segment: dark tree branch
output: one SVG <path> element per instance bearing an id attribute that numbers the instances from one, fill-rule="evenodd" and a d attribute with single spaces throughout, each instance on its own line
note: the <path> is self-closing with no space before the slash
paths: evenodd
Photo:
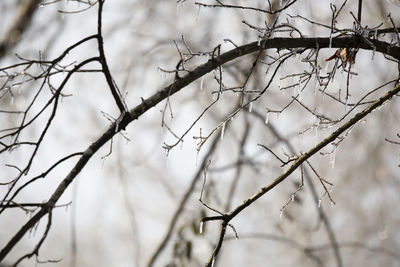
<path id="1" fill-rule="evenodd" d="M 124 103 L 120 93 L 113 79 L 110 71 L 108 66 L 104 50 L 104 43 L 102 33 L 102 13 L 104 2 L 106 0 L 100 0 L 99 2 L 98 17 L 98 31 L 97 36 L 100 56 L 100 62 L 102 66 L 102 69 L 111 92 L 114 99 L 121 113 L 127 113 L 127 109 L 125 104 Z"/>
<path id="2" fill-rule="evenodd" d="M 399 85 L 380 98 L 376 102 L 357 114 L 347 122 L 322 141 L 307 152 L 298 157 L 292 165 L 287 170 L 268 185 L 262 188 L 255 194 L 251 197 L 245 200 L 242 204 L 238 206 L 231 212 L 225 215 L 208 217 L 202 219 L 202 221 L 221 220 L 222 222 L 222 226 L 220 235 L 217 246 L 210 259 L 214 260 L 218 253 L 222 242 L 223 242 L 224 236 L 222 235 L 225 231 L 226 226 L 229 222 L 231 220 L 265 194 L 274 188 L 283 181 L 308 159 L 324 147 L 332 142 L 348 129 L 352 127 L 370 113 L 400 92 L 400 85 Z M 211 260 L 207 263 L 207 266 L 211 266 Z"/>
<path id="3" fill-rule="evenodd" d="M 311 179 L 310 175 L 306 169 L 304 169 L 304 176 L 310 188 L 311 192 L 318 214 L 324 225 L 332 246 L 336 261 L 338 267 L 343 267 L 343 262 L 338 245 L 337 239 L 335 234 L 330 223 L 329 219 L 324 210 L 322 206 L 319 205 L 319 199 L 317 191 Z M 290 153 L 295 154 L 296 152 L 290 141 L 280 135 L 276 128 L 272 124 L 268 124 L 268 127 L 276 138 L 284 143 L 289 149 Z"/>
<path id="4" fill-rule="evenodd" d="M 70 172 L 59 185 L 45 205 L 32 217 L 21 228 L 12 238 L 0 252 L 0 261 L 4 259 L 11 250 L 30 229 L 45 215 L 54 207 L 56 203 L 67 188 L 84 167 L 91 157 L 121 129 L 123 129 L 134 120 L 138 119 L 143 114 L 163 100 L 179 91 L 197 79 L 224 64 L 227 62 L 262 49 L 275 48 L 279 49 L 292 48 L 325 48 L 329 47 L 329 38 L 273 38 L 247 44 L 236 48 L 211 59 L 207 62 L 166 87 L 160 90 L 129 111 L 129 113 L 122 113 L 120 118 L 112 124 L 106 132 L 97 140 L 88 147 Z M 228 218 L 233 218 L 243 210 L 282 181 L 307 159 L 318 151 L 327 144 L 333 141 L 343 132 L 365 116 L 374 109 L 400 91 L 400 87 L 396 87 L 378 101 L 343 125 L 329 137 L 308 152 L 297 159 L 287 172 L 279 177 L 271 184 L 263 188 L 255 195 L 233 211 Z M 338 48 L 345 47 L 351 47 L 377 51 L 391 56 L 400 60 L 400 47 L 395 47 L 388 43 L 375 40 L 366 39 L 376 47 L 372 47 L 364 39 L 356 36 L 341 38 L 332 38 L 332 47 Z M 88 63 L 88 60 L 81 63 Z"/>

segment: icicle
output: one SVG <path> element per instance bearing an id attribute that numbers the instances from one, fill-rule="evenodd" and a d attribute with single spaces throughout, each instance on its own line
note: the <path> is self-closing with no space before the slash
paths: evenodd
<path id="1" fill-rule="evenodd" d="M 211 267 L 214 267 L 215 261 L 215 257 L 213 257 L 211 263 Z"/>
<path id="2" fill-rule="evenodd" d="M 250 102 L 249 105 L 249 109 L 248 110 L 250 114 L 252 112 L 253 102 Z"/>
<path id="3" fill-rule="evenodd" d="M 199 232 L 199 234 L 202 234 L 203 232 L 203 225 L 204 225 L 203 221 L 200 221 Z"/>
<path id="4" fill-rule="evenodd" d="M 221 134 L 220 140 L 222 141 L 224 137 L 225 127 L 225 121 L 222 125 Z"/>
<path id="5" fill-rule="evenodd" d="M 279 78 L 277 82 L 278 89 L 281 89 L 282 87 L 282 82 L 280 78 Z"/>
<path id="6" fill-rule="evenodd" d="M 294 202 L 295 198 L 295 194 L 292 194 L 291 199 L 292 202 Z"/>
<path id="7" fill-rule="evenodd" d="M 12 94 L 10 101 L 10 105 L 13 105 L 14 103 L 14 97 Z"/>
<path id="8" fill-rule="evenodd" d="M 352 126 L 347 133 L 347 135 L 348 135 L 352 132 L 353 128 Z"/>
<path id="9" fill-rule="evenodd" d="M 180 150 L 184 149 L 183 148 L 183 139 L 180 143 Z"/>
<path id="10" fill-rule="evenodd" d="M 314 79 L 314 95 L 317 95 L 317 93 L 318 89 L 317 91 L 318 85 L 318 80 L 317 75 L 318 75 L 316 72 Z"/>
<path id="11" fill-rule="evenodd" d="M 279 7 L 283 6 L 282 5 L 283 0 L 279 0 Z"/>
<path id="12" fill-rule="evenodd" d="M 257 40 L 257 46 L 260 46 L 262 38 L 261 37 L 260 35 Z"/>
<path id="13" fill-rule="evenodd" d="M 374 39 L 377 39 L 378 34 L 377 33 L 378 29 L 377 31 L 377 27 L 374 32 Z"/>
<path id="14" fill-rule="evenodd" d="M 269 118 L 270 114 L 268 111 L 265 118 L 265 124 L 268 124 L 269 122 Z"/>
<path id="15" fill-rule="evenodd" d="M 319 198 L 318 204 L 318 208 L 322 207 L 321 206 L 321 204 L 322 200 L 320 199 Z"/>
<path id="16" fill-rule="evenodd" d="M 197 168 L 198 164 L 199 155 L 200 151 L 198 149 L 196 153 L 195 165 Z"/>
<path id="17" fill-rule="evenodd" d="M 280 212 L 279 216 L 280 218 L 281 219 L 283 215 L 283 209 L 281 209 Z"/>
<path id="18" fill-rule="evenodd" d="M 201 6 L 199 5 L 198 7 L 196 19 L 197 23 L 199 20 L 199 18 Z"/>
<path id="19" fill-rule="evenodd" d="M 301 101 L 302 99 L 302 82 L 300 77 L 299 79 L 299 86 L 298 90 L 299 88 L 298 93 L 298 100 Z"/>
<path id="20" fill-rule="evenodd" d="M 333 170 L 335 166 L 336 151 L 336 148 L 330 155 L 330 159 L 329 163 L 331 164 Z"/>
<path id="21" fill-rule="evenodd" d="M 317 144 L 318 140 L 318 126 L 315 126 L 314 129 L 314 146 Z"/>
<path id="22" fill-rule="evenodd" d="M 204 90 L 203 89 L 204 79 L 204 74 L 201 78 L 200 83 L 200 91 Z"/>

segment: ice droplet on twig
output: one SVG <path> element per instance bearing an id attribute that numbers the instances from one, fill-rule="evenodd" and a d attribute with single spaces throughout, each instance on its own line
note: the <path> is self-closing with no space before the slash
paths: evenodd
<path id="1" fill-rule="evenodd" d="M 252 112 L 253 102 L 250 102 L 249 105 L 249 109 L 247 110 L 251 113 Z"/>
<path id="2" fill-rule="evenodd" d="M 314 146 L 317 145 L 318 141 L 318 126 L 315 126 L 314 129 Z"/>
<path id="3" fill-rule="evenodd" d="M 224 122 L 222 125 L 221 133 L 220 140 L 222 141 L 224 137 L 225 127 L 226 123 Z"/>
<path id="4" fill-rule="evenodd" d="M 204 225 L 203 221 L 200 221 L 199 230 L 199 234 L 202 234 L 203 232 L 203 225 Z"/>
<path id="5" fill-rule="evenodd" d="M 196 17 L 196 21 L 199 21 L 199 18 L 201 6 L 199 4 Z"/>
<path id="6" fill-rule="evenodd" d="M 279 217 L 282 218 L 283 214 L 283 209 L 281 209 L 280 212 Z"/>
<path id="7" fill-rule="evenodd" d="M 321 204 L 322 200 L 320 198 L 318 201 L 318 208 L 322 207 L 321 206 Z"/>
<path id="8" fill-rule="evenodd" d="M 260 35 L 257 40 L 257 46 L 260 46 L 262 38 L 261 37 Z"/>
<path id="9" fill-rule="evenodd" d="M 336 150 L 336 149 L 330 154 L 330 158 L 329 162 L 331 165 L 333 170 L 335 166 Z"/>
<path id="10" fill-rule="evenodd" d="M 198 164 L 199 155 L 200 151 L 198 149 L 196 153 L 195 165 L 197 168 Z"/>
<path id="11" fill-rule="evenodd" d="M 204 90 L 203 89 L 204 80 L 204 76 L 202 76 L 200 82 L 200 91 Z"/>
<path id="12" fill-rule="evenodd" d="M 302 82 L 301 78 L 299 78 L 298 93 L 298 100 L 301 101 L 302 99 Z"/>
<path id="13" fill-rule="evenodd" d="M 281 89 L 282 87 L 282 81 L 279 77 L 278 83 L 277 81 L 278 85 L 278 89 Z M 283 92 L 285 92 L 284 90 Z"/>
<path id="14" fill-rule="evenodd" d="M 214 267 L 215 261 L 215 257 L 213 256 L 211 263 L 211 267 Z"/>
<path id="15" fill-rule="evenodd" d="M 317 88 L 318 80 L 318 79 L 315 75 L 314 88 L 314 95 L 317 95 L 317 90 L 318 86 Z"/>
<path id="16" fill-rule="evenodd" d="M 266 114 L 265 120 L 265 124 L 268 124 L 269 122 L 269 118 L 270 114 L 268 111 Z"/>

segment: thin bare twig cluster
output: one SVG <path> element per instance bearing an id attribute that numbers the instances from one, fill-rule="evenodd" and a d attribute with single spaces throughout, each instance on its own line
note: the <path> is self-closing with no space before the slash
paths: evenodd
<path id="1" fill-rule="evenodd" d="M 258 5 L 227 4 L 218 0 L 211 3 L 195 2 L 196 6 L 209 12 L 222 9 L 232 12 L 249 12 L 260 14 L 266 18 L 260 25 L 248 19 L 241 20 L 242 25 L 255 39 L 240 45 L 228 38 L 215 45 L 196 50 L 184 36 L 173 42 L 178 55 L 174 69 L 158 68 L 172 77 L 171 83 L 146 98 L 141 98 L 138 105 L 132 108 L 128 105 L 110 69 L 104 46 L 103 25 L 104 0 L 98 1 L 76 1 L 84 6 L 78 13 L 97 7 L 97 29 L 93 34 L 67 45 L 59 56 L 53 59 L 17 57 L 18 62 L 0 68 L 0 101 L 13 101 L 28 84 L 30 88 L 28 104 L 22 110 L 0 109 L 0 115 L 9 117 L 13 125 L 0 128 L 0 154 L 22 151 L 28 155 L 25 163 L 5 165 L 16 173 L 0 183 L 6 190 L 0 201 L 0 216 L 10 209 L 18 208 L 30 215 L 22 227 L 3 246 L 0 252 L 0 261 L 4 260 L 27 233 L 47 217 L 46 229 L 33 249 L 16 260 L 15 266 L 34 255 L 38 263 L 42 262 L 39 258 L 40 250 L 51 230 L 55 208 L 68 206 L 72 203 L 58 204 L 59 200 L 96 152 L 110 142 L 109 156 L 112 152 L 113 137 L 163 101 L 161 124 L 173 138 L 174 142 L 164 142 L 163 147 L 167 154 L 191 136 L 196 142 L 196 152 L 207 150 L 190 183 L 179 202 L 169 224 L 166 234 L 150 257 L 148 266 L 153 266 L 171 241 L 190 198 L 197 193 L 202 209 L 197 213 L 194 228 L 197 236 L 205 235 L 207 224 L 220 222 L 220 230 L 211 242 L 212 252 L 205 266 L 215 266 L 231 231 L 236 238 L 241 238 L 241 233 L 233 221 L 292 175 L 298 178 L 294 189 L 287 200 L 277 209 L 283 214 L 288 212 L 293 202 L 300 201 L 302 192 L 309 189 L 320 219 L 328 236 L 329 246 L 333 251 L 336 266 L 344 266 L 341 246 L 350 245 L 340 242 L 326 212 L 320 204 L 326 198 L 334 205 L 337 201 L 331 192 L 335 184 L 323 174 L 313 161 L 318 155 L 329 156 L 331 165 L 335 164 L 336 151 L 349 139 L 351 131 L 365 121 L 366 117 L 399 96 L 399 75 L 388 78 L 378 86 L 360 89 L 353 86 L 355 78 L 363 75 L 357 66 L 361 51 L 371 51 L 373 61 L 376 53 L 382 55 L 388 62 L 400 64 L 400 39 L 399 28 L 390 14 L 386 17 L 389 27 L 383 28 L 384 23 L 370 27 L 364 24 L 362 0 L 358 0 L 357 13 L 344 14 L 350 4 L 345 0 L 338 6 L 330 4 L 330 24 L 323 23 L 295 12 L 295 7 L 302 3 L 298 0 L 268 1 Z M 62 98 L 71 97 L 63 91 L 77 73 L 85 74 L 98 73 L 103 75 L 119 116 L 115 118 L 108 116 L 111 125 L 94 142 L 84 149 L 55 160 L 40 175 L 32 175 L 30 170 L 39 150 L 46 145 L 46 137 L 56 118 Z M 181 134 L 174 129 L 173 105 L 170 98 L 196 83 L 200 82 L 198 95 L 206 95 L 207 103 L 198 114 L 194 114 Z M 41 203 L 19 202 L 19 196 L 38 181 L 46 178 L 56 168 L 73 158 L 76 162 L 50 195 Z M 249 197 L 234 205 L 247 167 L 263 175 L 263 169 L 268 163 L 280 170 L 280 174 L 268 179 Z M 257 160 L 246 151 L 255 125 L 259 121 L 277 141 L 268 143 L 257 142 L 260 156 L 267 154 L 268 162 Z M 282 134 L 269 120 L 271 113 L 279 117 L 294 113 L 303 114 L 304 124 L 290 135 Z M 213 156 L 228 134 L 236 137 L 237 153 L 228 155 L 232 163 L 218 170 L 213 164 Z M 187 264 L 191 262 L 192 242 L 187 240 L 182 229 L 175 244 L 172 263 Z M 231 184 L 226 188 L 226 199 L 222 199 L 212 178 L 216 173 L 232 169 L 234 173 Z M 67 63 L 68 54 L 91 42 L 97 45 L 96 55 L 83 58 L 79 62 Z M 320 130 L 326 130 L 324 138 L 315 138 L 315 145 L 297 148 L 291 140 L 314 132 L 316 136 Z M 24 22 L 14 24 L 11 29 L 22 34 L 38 5 L 48 5 L 54 2 L 38 1 L 24 13 Z M 292 245 L 319 264 L 322 260 L 314 254 L 325 247 L 308 247 L 291 240 Z M 319 107 L 311 100 L 317 97 L 325 98 L 344 112 L 333 112 Z M 220 107 L 217 121 L 207 131 L 199 126 L 200 122 Z M 299 26 L 298 22 L 328 31 L 328 36 L 311 36 Z M 19 37 L 0 42 L 0 58 L 18 42 Z M 35 138 L 27 139 L 25 134 L 31 126 L 40 124 L 40 134 Z M 343 28 L 339 22 L 344 15 L 351 17 L 354 26 Z M 325 58 L 323 49 L 336 48 L 337 52 Z M 344 85 L 331 90 L 337 80 L 344 81 Z M 287 150 L 277 151 L 276 143 L 284 144 Z M 388 144 L 399 145 L 399 141 L 386 138 Z M 267 236 L 284 243 L 288 239 Z M 235 120 L 243 120 L 238 127 Z"/>

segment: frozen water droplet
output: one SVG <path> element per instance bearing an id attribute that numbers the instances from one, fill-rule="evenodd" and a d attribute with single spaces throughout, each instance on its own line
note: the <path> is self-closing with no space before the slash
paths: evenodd
<path id="1" fill-rule="evenodd" d="M 314 128 L 314 147 L 318 142 L 318 128 L 316 125 Z"/>
<path id="2" fill-rule="evenodd" d="M 203 225 L 204 225 L 203 221 L 200 221 L 199 232 L 199 234 L 202 234 L 203 232 Z"/>
<path id="3" fill-rule="evenodd" d="M 317 87 L 318 84 L 318 79 L 315 75 L 314 86 L 314 95 L 318 95 L 317 94 L 318 85 Z"/>
<path id="4" fill-rule="evenodd" d="M 260 35 L 257 40 L 257 46 L 260 46 L 262 38 L 261 37 Z"/>
<path id="5" fill-rule="evenodd" d="M 335 148 L 335 152 L 334 150 L 330 155 L 330 159 L 329 163 L 331 164 L 333 170 L 335 166 L 335 164 L 336 150 Z"/>
<path id="6" fill-rule="evenodd" d="M 199 18 L 201 6 L 199 4 L 197 12 L 196 21 L 199 21 Z"/>
<path id="7" fill-rule="evenodd" d="M 277 83 L 278 87 L 278 89 L 281 89 L 282 87 L 282 81 L 280 78 Z M 283 92 L 285 92 L 284 90 Z"/>
<path id="8" fill-rule="evenodd" d="M 321 206 L 321 204 L 322 200 L 320 199 L 319 198 L 318 204 L 318 208 L 322 207 Z"/>
<path id="9" fill-rule="evenodd" d="M 268 111 L 265 118 L 265 124 L 268 124 L 269 122 L 269 118 L 270 114 Z"/>
<path id="10" fill-rule="evenodd" d="M 249 105 L 249 109 L 247 110 L 251 113 L 252 112 L 253 102 L 250 102 Z"/>
<path id="11" fill-rule="evenodd" d="M 196 168 L 198 166 L 199 152 L 201 151 L 197 150 L 196 155 L 195 164 Z"/>
<path id="12" fill-rule="evenodd" d="M 203 89 L 204 79 L 204 74 L 201 78 L 200 83 L 200 91 L 204 90 Z"/>
<path id="13" fill-rule="evenodd" d="M 292 203 L 295 199 L 295 194 L 292 194 L 291 199 Z"/>
<path id="14" fill-rule="evenodd" d="M 215 258 L 213 256 L 211 263 L 211 267 L 214 267 L 215 262 Z"/>
<path id="15" fill-rule="evenodd" d="M 279 216 L 281 219 L 283 215 L 283 210 L 281 208 Z"/>
<path id="16" fill-rule="evenodd" d="M 225 127 L 226 123 L 225 125 L 225 121 L 222 125 L 221 134 L 220 138 L 221 140 L 222 141 L 224 137 Z"/>

